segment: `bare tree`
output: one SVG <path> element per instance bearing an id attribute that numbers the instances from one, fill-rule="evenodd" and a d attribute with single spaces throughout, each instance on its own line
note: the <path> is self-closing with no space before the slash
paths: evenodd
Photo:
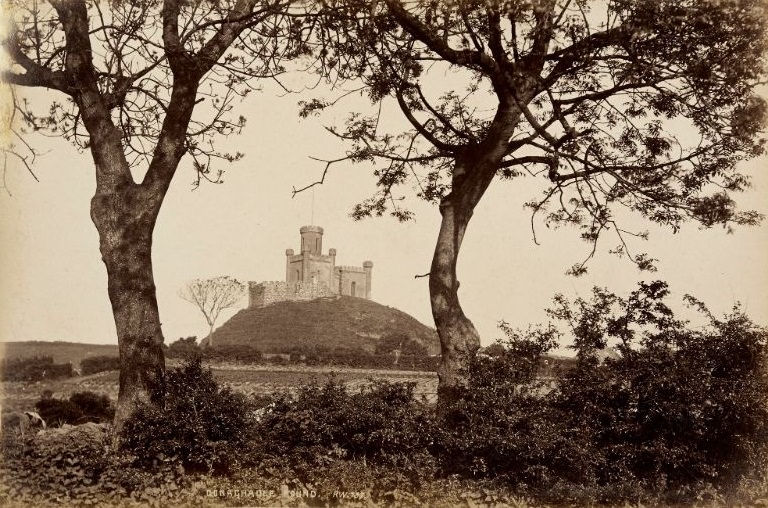
<path id="1" fill-rule="evenodd" d="M 737 211 L 729 194 L 749 187 L 748 177 L 737 170 L 737 163 L 764 152 L 760 136 L 767 105 L 754 91 L 766 78 L 767 5 L 761 0 L 539 0 L 519 3 L 494 0 L 456 2 L 384 0 L 372 3 L 360 0 L 332 2 L 322 25 L 320 72 L 334 85 L 355 81 L 374 103 L 373 114 L 354 113 L 345 125 L 328 129 L 351 145 L 346 155 L 327 163 L 320 184 L 332 164 L 345 160 L 375 164 L 378 187 L 376 195 L 355 207 L 353 218 L 390 213 L 402 221 L 411 218 L 397 189 L 404 184 L 416 189 L 419 197 L 439 205 L 442 221 L 428 279 L 432 311 L 441 343 L 440 394 L 466 385 L 468 363 L 479 346 L 479 334 L 460 306 L 457 267 L 461 245 L 473 212 L 491 184 L 501 180 L 514 184 L 524 177 L 540 182 L 542 194 L 528 203 L 533 216 L 542 215 L 547 225 L 572 224 L 589 245 L 587 257 L 569 270 L 575 276 L 584 272 L 606 230 L 616 235 L 615 254 L 628 256 L 640 269 L 653 269 L 653 260 L 645 254 L 630 254 L 630 236 L 647 236 L 619 224 L 620 210 L 636 212 L 648 220 L 677 230 L 688 219 L 706 226 L 757 223 L 759 213 Z M 402 133 L 387 127 L 381 116 L 391 104 L 410 126 Z M 310 115 L 338 102 L 338 98 L 305 100 L 302 115 Z M 445 84 L 462 82 L 460 90 Z"/>
<path id="2" fill-rule="evenodd" d="M 213 346 L 213 330 L 221 311 L 232 307 L 244 296 L 245 284 L 233 278 L 226 276 L 220 276 L 209 279 L 197 279 L 189 282 L 179 292 L 179 296 L 185 300 L 196 305 L 204 316 L 209 326 L 209 333 L 207 339 L 207 346 Z"/>
<path id="3" fill-rule="evenodd" d="M 213 144 L 215 137 L 239 132 L 246 119 L 233 113 L 233 102 L 253 90 L 257 79 L 277 79 L 283 70 L 281 62 L 302 52 L 302 42 L 289 36 L 294 33 L 294 23 L 288 12 L 289 0 L 162 0 L 88 2 L 84 0 L 8 1 L 3 6 L 13 26 L 2 43 L 11 60 L 11 68 L 2 73 L 2 80 L 14 87 L 33 87 L 50 91 L 50 104 L 32 104 L 13 91 L 12 133 L 17 148 L 4 154 L 19 157 L 28 166 L 35 152 L 25 136 L 32 131 L 62 136 L 93 156 L 96 190 L 91 202 L 91 217 L 98 231 L 119 344 L 121 364 L 119 396 L 115 421 L 117 430 L 140 402 L 159 401 L 164 391 L 164 359 L 151 257 L 152 234 L 164 197 L 184 155 L 191 157 L 198 180 L 220 181 L 220 173 L 211 168 L 215 160 L 234 161 L 242 155 L 218 152 Z"/>

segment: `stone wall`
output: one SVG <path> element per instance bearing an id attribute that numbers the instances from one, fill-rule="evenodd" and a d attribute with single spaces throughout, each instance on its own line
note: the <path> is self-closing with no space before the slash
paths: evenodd
<path id="1" fill-rule="evenodd" d="M 288 287 L 286 283 L 282 281 L 271 281 L 267 282 L 255 283 L 251 282 L 249 285 L 249 307 L 264 307 L 273 303 L 286 300 L 288 295 Z"/>
<path id="2" fill-rule="evenodd" d="M 353 266 L 337 266 L 335 277 L 335 289 L 336 293 L 346 296 L 352 296 L 366 298 L 370 298 L 370 292 L 368 286 L 368 274 L 364 268 Z"/>
<path id="3" fill-rule="evenodd" d="M 328 283 L 304 283 L 298 282 L 292 294 L 288 295 L 288 299 L 295 300 L 309 300 L 322 297 L 332 296 Z"/>
<path id="4" fill-rule="evenodd" d="M 327 283 L 300 283 L 291 284 L 291 288 L 286 282 L 280 281 L 268 281 L 270 282 L 250 283 L 249 288 L 249 308 L 256 307 L 264 307 L 277 302 L 286 301 L 300 301 L 311 300 L 316 298 L 334 296 Z"/>

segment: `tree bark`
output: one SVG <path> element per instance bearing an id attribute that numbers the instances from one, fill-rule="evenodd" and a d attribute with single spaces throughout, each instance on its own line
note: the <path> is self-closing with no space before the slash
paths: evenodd
<path id="1" fill-rule="evenodd" d="M 107 270 L 109 294 L 117 333 L 121 367 L 119 381 L 119 394 L 114 424 L 117 436 L 127 419 L 141 403 L 161 403 L 164 392 L 164 380 L 165 362 L 162 348 L 163 338 L 157 304 L 151 257 L 152 235 L 157 215 L 142 196 L 140 187 L 131 182 L 108 190 L 98 189 L 91 202 L 91 217 L 99 233 L 102 258 Z"/>
<path id="2" fill-rule="evenodd" d="M 438 403 L 441 408 L 449 407 L 456 399 L 461 389 L 467 384 L 470 364 L 475 353 L 480 346 L 480 336 L 471 321 L 464 314 L 460 304 L 458 295 L 459 283 L 456 270 L 459 252 L 466 228 L 473 211 L 446 199 L 440 207 L 442 221 L 432 262 L 429 281 L 430 297 L 433 317 L 441 344 L 441 359 L 438 369 Z"/>
<path id="3" fill-rule="evenodd" d="M 476 352 L 480 346 L 480 336 L 473 324 L 464 314 L 458 296 L 459 282 L 457 276 L 458 257 L 465 232 L 474 210 L 494 178 L 507 149 L 507 143 L 517 124 L 520 110 L 505 104 L 499 109 L 486 137 L 482 142 L 469 147 L 457 155 L 452 178 L 451 192 L 444 197 L 440 205 L 442 220 L 430 271 L 429 284 L 432 312 L 441 345 L 441 361 L 438 367 L 438 410 L 442 412 L 451 407 L 468 383 L 470 366 Z"/>

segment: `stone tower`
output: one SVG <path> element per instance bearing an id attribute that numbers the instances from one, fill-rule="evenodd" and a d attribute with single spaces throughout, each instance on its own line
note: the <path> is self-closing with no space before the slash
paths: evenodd
<path id="1" fill-rule="evenodd" d="M 371 299 L 372 273 L 373 263 L 367 260 L 361 266 L 336 266 L 336 249 L 330 248 L 327 254 L 323 254 L 322 243 L 324 229 L 318 226 L 308 225 L 300 228 L 300 250 L 297 255 L 293 249 L 285 250 L 286 260 L 285 282 L 275 282 L 249 283 L 249 307 L 262 307 L 278 301 L 293 300 L 304 300 L 327 296 L 342 295 Z"/>
<path id="2" fill-rule="evenodd" d="M 293 249 L 286 249 L 286 276 L 285 281 L 288 286 L 288 290 L 304 287 L 313 286 L 320 288 L 325 288 L 328 292 L 332 293 L 335 269 L 335 249 L 330 249 L 328 256 L 322 254 L 322 244 L 323 228 L 316 226 L 305 226 L 300 229 L 301 245 L 299 254 L 295 254 Z"/>

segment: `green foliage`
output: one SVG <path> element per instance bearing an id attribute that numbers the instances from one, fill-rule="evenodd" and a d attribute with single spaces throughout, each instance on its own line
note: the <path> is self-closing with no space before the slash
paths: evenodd
<path id="1" fill-rule="evenodd" d="M 172 465 L 165 464 L 150 472 L 132 467 L 131 459 L 111 450 L 111 437 L 108 426 L 91 423 L 67 429 L 58 429 L 24 440 L 16 452 L 3 457 L 4 481 L 0 487 L 0 504 L 11 506 L 59 506 L 63 505 L 84 506 L 102 504 L 110 506 L 132 504 L 163 506 L 189 504 L 190 479 L 185 477 Z"/>
<path id="2" fill-rule="evenodd" d="M 503 347 L 493 356 L 478 356 L 470 367 L 470 385 L 459 394 L 459 400 L 440 418 L 445 431 L 440 448 L 441 465 L 445 473 L 473 477 L 498 478 L 523 490 L 529 489 L 541 492 L 556 488 L 560 481 L 584 486 L 591 485 L 590 468 L 584 468 L 591 462 L 590 447 L 576 429 L 570 429 L 561 425 L 564 419 L 560 409 L 550 404 L 546 394 L 552 388 L 549 381 L 540 380 L 537 376 L 544 354 L 556 345 L 559 334 L 554 327 L 530 329 L 526 332 L 517 332 L 502 322 L 501 327 L 507 335 L 507 339 L 498 343 Z"/>
<path id="3" fill-rule="evenodd" d="M 707 486 L 727 495 L 745 481 L 756 480 L 768 465 L 768 380 L 766 376 L 766 330 L 756 326 L 737 309 L 722 319 L 715 319 L 698 300 L 687 298 L 711 320 L 707 328 L 695 328 L 676 318 L 664 301 L 669 290 L 664 282 L 641 283 L 626 299 L 596 288 L 590 301 L 579 299 L 572 303 L 559 296 L 551 315 L 568 323 L 578 358 L 555 382 L 537 378 L 543 356 L 557 341 L 559 334 L 553 326 L 517 332 L 502 324 L 508 338 L 493 357 L 478 357 L 471 368 L 471 383 L 441 420 L 446 429 L 439 450 L 443 472 L 469 477 L 495 478 L 546 500 L 576 503 L 641 499 L 680 503 L 689 502 Z M 619 358 L 600 360 L 602 351 L 613 343 Z"/>
<path id="4" fill-rule="evenodd" d="M 291 353 L 297 348 L 310 349 L 318 345 L 329 350 L 337 348 L 362 348 L 369 352 L 373 352 L 379 339 L 373 338 L 393 332 L 401 332 L 425 345 L 434 353 L 439 350 L 439 343 L 435 331 L 420 323 L 412 317 L 396 309 L 361 298 L 343 296 L 337 299 L 320 299 L 308 301 L 291 301 L 279 302 L 263 308 L 250 308 L 240 311 L 215 331 L 213 339 L 214 346 L 229 344 L 244 344 L 256 347 L 264 353 Z"/>
<path id="5" fill-rule="evenodd" d="M 220 474 L 226 473 L 236 468 L 243 448 L 247 441 L 249 404 L 243 395 L 218 385 L 210 370 L 203 367 L 198 357 L 189 361 L 179 368 L 167 371 L 166 392 L 163 408 L 150 405 L 141 406 L 124 425 L 121 444 L 123 450 L 134 455 L 134 464 L 146 467 L 157 467 L 165 462 L 178 460 L 189 471 L 204 471 Z"/>
<path id="6" fill-rule="evenodd" d="M 82 360 L 80 364 L 82 374 L 85 375 L 94 374 L 99 372 L 120 370 L 120 361 L 118 356 L 94 356 Z"/>
<path id="7" fill-rule="evenodd" d="M 397 349 L 402 355 L 424 356 L 428 356 L 427 348 L 420 343 L 410 338 L 407 334 L 400 332 L 393 332 L 382 336 L 379 343 L 377 344 L 375 352 L 381 355 L 390 354 Z"/>
<path id="8" fill-rule="evenodd" d="M 174 358 L 187 359 L 200 354 L 200 349 L 197 344 L 197 337 L 193 336 L 185 338 L 180 338 L 168 345 L 165 351 L 166 358 Z"/>
<path id="9" fill-rule="evenodd" d="M 303 387 L 295 396 L 283 395 L 273 398 L 259 421 L 257 433 L 262 439 L 262 453 L 276 457 L 285 457 L 291 465 L 311 468 L 325 465 L 335 459 L 365 459 L 370 463 L 396 466 L 402 474 L 414 476 L 425 473 L 431 469 L 433 460 L 427 451 L 435 427 L 430 411 L 413 399 L 414 384 L 375 382 L 350 395 L 342 384 L 332 380 L 322 386 L 314 384 Z"/>
<path id="10" fill-rule="evenodd" d="M 79 424 L 87 422 L 109 422 L 114 416 L 115 410 L 108 396 L 88 391 L 73 393 L 68 400 L 57 399 L 45 395 L 36 402 L 35 406 L 38 413 L 48 425 Z"/>
<path id="11" fill-rule="evenodd" d="M 202 348 L 200 351 L 203 359 L 215 361 L 228 361 L 242 363 L 257 363 L 261 361 L 262 357 L 261 351 L 256 348 L 246 344 L 230 344 L 226 345 L 216 345 Z"/>
<path id="12" fill-rule="evenodd" d="M 29 358 L 16 358 L 3 360 L 0 364 L 0 377 L 4 381 L 40 381 L 46 379 L 56 379 L 66 377 L 72 377 L 74 373 L 71 363 L 61 364 L 55 364 L 51 356 L 36 356 Z"/>
<path id="13" fill-rule="evenodd" d="M 602 482 L 624 481 L 631 478 L 651 488 L 683 492 L 692 486 L 708 483 L 724 488 L 732 488 L 746 476 L 763 470 L 768 464 L 768 380 L 766 376 L 766 330 L 756 326 L 737 308 L 723 319 L 715 319 L 700 303 L 689 297 L 711 320 L 706 329 L 691 329 L 686 322 L 676 320 L 663 300 L 668 291 L 665 283 L 643 284 L 626 299 L 614 298 L 611 307 L 599 290 L 590 302 L 577 301 L 577 310 L 572 315 L 580 360 L 576 368 L 567 374 L 552 395 L 553 404 L 568 417 L 568 426 L 578 426 L 600 452 L 601 462 L 595 473 Z M 603 330 L 603 341 L 619 339 L 620 358 L 600 364 L 588 336 L 597 329 Z M 566 304 L 557 312 L 562 315 L 571 309 Z M 587 319 L 592 326 L 583 326 Z"/>

